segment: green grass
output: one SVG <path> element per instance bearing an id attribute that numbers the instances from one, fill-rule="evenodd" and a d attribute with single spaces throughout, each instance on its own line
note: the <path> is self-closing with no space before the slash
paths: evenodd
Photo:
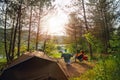
<path id="1" fill-rule="evenodd" d="M 0 70 L 4 67 L 6 63 L 6 59 L 4 58 L 0 58 Z M 1 74 L 1 73 L 0 72 L 0 74 Z"/>
<path id="2" fill-rule="evenodd" d="M 59 53 L 53 53 L 55 54 L 50 54 L 51 57 L 56 58 L 61 58 L 61 54 Z"/>
<path id="3" fill-rule="evenodd" d="M 4 58 L 0 58 L 0 64 L 2 62 L 6 62 L 6 59 Z"/>

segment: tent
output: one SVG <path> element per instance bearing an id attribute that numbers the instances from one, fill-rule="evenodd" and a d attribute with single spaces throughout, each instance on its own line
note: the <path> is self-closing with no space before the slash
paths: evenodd
<path id="1" fill-rule="evenodd" d="M 5 69 L 0 77 L 0 80 L 68 80 L 66 76 L 66 75 L 62 69 L 56 61 L 50 58 L 41 52 L 36 52 L 32 53 L 28 53 L 24 54 L 14 61 L 13 60 L 12 64 L 8 65 L 9 66 Z"/>

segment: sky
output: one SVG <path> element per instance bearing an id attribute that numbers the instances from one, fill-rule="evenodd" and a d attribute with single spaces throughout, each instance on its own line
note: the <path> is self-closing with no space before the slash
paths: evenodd
<path id="1" fill-rule="evenodd" d="M 65 30 L 65 28 L 64 28 L 67 23 L 68 23 L 69 19 L 69 13 L 73 11 L 75 8 L 72 6 L 71 8 L 71 3 L 72 5 L 74 1 L 78 1 L 76 0 L 54 0 L 56 1 L 52 3 L 52 5 L 56 5 L 54 11 L 49 13 L 46 17 L 48 18 L 44 20 L 46 21 L 43 22 L 46 22 L 42 25 L 43 29 L 43 32 L 47 32 L 48 34 L 55 35 L 66 35 Z M 70 8 L 65 7 L 67 6 L 70 6 Z M 1 9 L 1 5 L 0 3 L 0 7 Z M 119 24 L 118 25 L 119 27 Z"/>
<path id="2" fill-rule="evenodd" d="M 50 13 L 46 16 L 50 17 L 46 20 L 46 24 L 43 25 L 43 31 L 46 32 L 51 35 L 57 35 L 62 36 L 66 34 L 65 31 L 65 27 L 64 29 L 65 26 L 68 22 L 68 14 L 67 14 L 62 10 L 61 9 L 61 8 L 65 8 L 65 6 L 70 4 L 71 2 L 71 0 L 56 0 L 56 1 L 52 4 L 57 6 L 55 6 L 55 10 L 54 13 Z"/>
<path id="3" fill-rule="evenodd" d="M 45 24 L 43 26 L 42 24 L 43 30 L 43 32 L 47 32 L 48 34 L 55 35 L 65 35 L 65 31 L 64 26 L 67 24 L 68 20 L 68 14 L 66 14 L 63 10 L 62 12 L 61 8 L 65 8 L 65 6 L 70 4 L 71 2 L 71 0 L 55 0 L 54 4 L 53 2 L 52 5 L 57 5 L 55 7 L 54 14 L 53 12 L 49 12 L 49 14 L 45 17 L 49 17 L 45 20 Z M 1 3 L 0 5 L 1 7 Z"/>

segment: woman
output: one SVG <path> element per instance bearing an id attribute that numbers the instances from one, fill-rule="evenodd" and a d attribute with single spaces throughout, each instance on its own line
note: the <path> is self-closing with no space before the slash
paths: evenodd
<path id="1" fill-rule="evenodd" d="M 82 61 L 84 56 L 84 51 L 81 50 L 79 53 L 77 53 L 75 57 L 80 61 Z"/>

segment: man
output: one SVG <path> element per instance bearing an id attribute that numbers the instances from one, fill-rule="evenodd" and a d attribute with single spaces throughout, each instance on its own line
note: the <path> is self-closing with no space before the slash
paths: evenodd
<path id="1" fill-rule="evenodd" d="M 65 50 L 65 53 L 62 53 L 61 57 L 63 57 L 65 62 L 68 64 L 70 64 L 70 60 L 72 56 L 71 54 L 67 53 L 67 50 Z"/>

